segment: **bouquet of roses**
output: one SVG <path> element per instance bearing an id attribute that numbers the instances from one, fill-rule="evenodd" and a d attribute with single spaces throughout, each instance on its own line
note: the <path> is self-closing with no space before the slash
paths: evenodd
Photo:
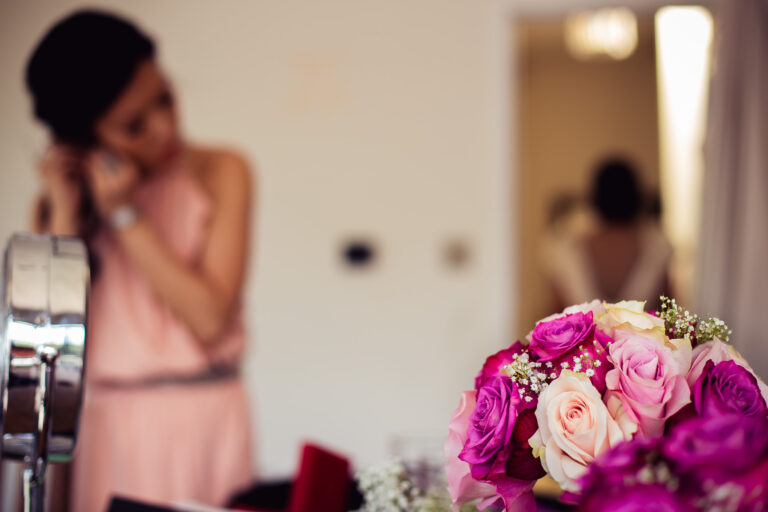
<path id="1" fill-rule="evenodd" d="M 464 503 L 476 502 L 481 510 L 496 504 L 508 511 L 536 509 L 531 487 L 546 473 L 565 491 L 562 498 L 586 510 L 712 510 L 755 511 L 768 509 L 768 388 L 727 341 L 731 333 L 721 320 L 697 317 L 663 296 L 660 312 L 644 312 L 644 302 L 631 301 L 609 304 L 596 301 L 572 307 L 538 322 L 527 338 L 489 357 L 476 378 L 474 390 L 465 391 L 450 423 L 445 447 L 448 488 L 455 511 Z"/>

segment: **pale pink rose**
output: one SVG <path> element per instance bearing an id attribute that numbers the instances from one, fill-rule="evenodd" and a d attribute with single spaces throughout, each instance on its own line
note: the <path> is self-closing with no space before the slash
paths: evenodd
<path id="1" fill-rule="evenodd" d="M 446 461 L 445 469 L 448 481 L 448 490 L 453 503 L 452 510 L 457 511 L 462 504 L 476 500 L 483 500 L 478 508 L 483 509 L 496 502 L 501 500 L 494 485 L 472 478 L 469 464 L 459 459 L 458 455 L 462 450 L 467 438 L 467 432 L 470 419 L 476 404 L 477 390 L 463 392 L 459 406 L 454 412 L 449 425 L 449 433 L 444 446 Z"/>
<path id="2" fill-rule="evenodd" d="M 564 317 L 571 314 L 578 313 L 585 313 L 592 312 L 595 319 L 598 315 L 602 315 L 605 311 L 603 304 L 599 299 L 591 300 L 593 301 L 570 306 L 566 308 L 561 312 L 550 315 L 537 321 L 535 325 Z M 533 329 L 526 337 L 527 341 L 530 342 L 532 338 Z"/>
<path id="3" fill-rule="evenodd" d="M 616 329 L 616 340 L 608 348 L 608 360 L 615 366 L 606 374 L 606 403 L 620 399 L 628 416 L 639 425 L 638 432 L 649 437 L 663 434 L 664 422 L 691 401 L 689 387 L 685 379 L 690 365 L 690 343 L 685 340 L 669 340 L 651 331 L 640 333 L 633 330 Z"/>
<path id="4" fill-rule="evenodd" d="M 598 329 L 615 338 L 615 329 L 620 327 L 632 329 L 638 331 L 656 331 L 663 335 L 664 333 L 664 321 L 660 318 L 645 312 L 645 302 L 641 301 L 622 301 L 614 304 L 606 303 L 603 304 L 605 313 L 596 317 L 595 319 Z"/>
<path id="5" fill-rule="evenodd" d="M 629 420 L 620 401 L 613 401 L 608 408 L 603 402 L 599 393 L 586 375 L 566 370 L 544 390 L 540 393 L 536 413 L 539 429 L 529 440 L 535 456 L 540 457 L 542 464 L 549 474 L 566 491 L 579 492 L 576 480 L 586 472 L 588 466 L 594 459 L 623 441 L 631 439 L 638 425 Z"/>
<path id="6" fill-rule="evenodd" d="M 749 371 L 756 377 L 759 389 L 764 400 L 768 403 L 768 387 L 764 381 L 757 375 L 748 363 L 733 346 L 715 337 L 713 340 L 700 345 L 693 349 L 691 366 L 687 376 L 687 381 L 690 387 L 695 383 L 701 374 L 707 361 L 712 360 L 715 365 L 724 361 L 733 361 Z"/>

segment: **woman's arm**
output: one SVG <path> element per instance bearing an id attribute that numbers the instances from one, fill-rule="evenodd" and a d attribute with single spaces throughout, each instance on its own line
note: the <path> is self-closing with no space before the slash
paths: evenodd
<path id="1" fill-rule="evenodd" d="M 202 259 L 198 266 L 190 267 L 175 257 L 150 224 L 140 218 L 130 226 L 117 230 L 117 239 L 127 255 L 148 280 L 155 291 L 181 320 L 186 323 L 204 345 L 214 344 L 227 327 L 240 299 L 247 261 L 251 191 L 250 174 L 246 162 L 233 154 L 219 153 L 211 157 L 210 169 L 205 173 L 204 185 L 213 198 L 214 210 Z M 105 182 L 118 179 L 108 171 L 104 173 L 97 165 L 91 165 L 91 181 L 97 201 L 109 195 L 104 193 L 110 186 Z"/>

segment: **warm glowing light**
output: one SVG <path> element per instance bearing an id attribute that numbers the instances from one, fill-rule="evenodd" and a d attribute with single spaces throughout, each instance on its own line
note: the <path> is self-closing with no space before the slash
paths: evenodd
<path id="1" fill-rule="evenodd" d="M 580 12 L 572 15 L 567 18 L 565 26 L 565 40 L 568 50 L 576 57 L 582 59 L 605 56 L 618 60 L 625 59 L 633 53 L 637 45 L 638 35 L 636 17 L 628 8 L 609 8 Z"/>
<path id="2" fill-rule="evenodd" d="M 680 292 L 675 291 L 678 296 L 692 294 L 694 256 L 696 248 L 701 206 L 700 202 L 703 170 L 702 149 L 705 135 L 707 98 L 713 23 L 709 10 L 696 6 L 661 8 L 656 15 L 657 81 L 658 91 L 661 173 L 665 230 L 676 250 L 676 259 L 673 263 L 673 277 Z"/>

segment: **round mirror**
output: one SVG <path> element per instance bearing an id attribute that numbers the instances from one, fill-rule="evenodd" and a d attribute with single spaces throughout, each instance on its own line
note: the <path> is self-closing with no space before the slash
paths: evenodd
<path id="1" fill-rule="evenodd" d="M 68 462 L 74 449 L 83 394 L 83 380 L 89 284 L 89 268 L 86 248 L 80 239 L 45 235 L 16 234 L 8 242 L 5 254 L 2 288 L 3 297 L 0 339 L 0 395 L 2 402 L 0 413 L 0 458 L 24 460 L 28 468 L 24 475 L 25 486 L 39 487 L 44 477 L 46 462 Z"/>

